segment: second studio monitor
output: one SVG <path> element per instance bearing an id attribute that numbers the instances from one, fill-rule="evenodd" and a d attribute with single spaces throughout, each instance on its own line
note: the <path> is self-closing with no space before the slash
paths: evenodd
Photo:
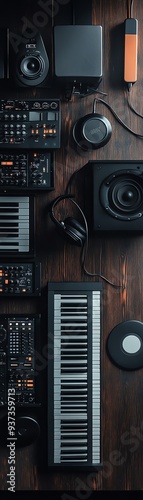
<path id="1" fill-rule="evenodd" d="M 143 161 L 116 161 L 89 161 L 88 166 L 92 169 L 93 187 L 93 227 L 95 231 L 143 231 Z"/>

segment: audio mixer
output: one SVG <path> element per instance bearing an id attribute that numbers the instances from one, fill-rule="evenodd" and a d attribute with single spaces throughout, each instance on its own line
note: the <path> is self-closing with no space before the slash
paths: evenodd
<path id="1" fill-rule="evenodd" d="M 60 148 L 61 132 L 61 120 L 60 103 L 59 99 L 51 99 L 45 100 L 41 99 L 37 100 L 31 99 L 25 100 L 0 100 L 0 148 L 13 149 L 17 148 L 38 149 L 55 149 Z"/>

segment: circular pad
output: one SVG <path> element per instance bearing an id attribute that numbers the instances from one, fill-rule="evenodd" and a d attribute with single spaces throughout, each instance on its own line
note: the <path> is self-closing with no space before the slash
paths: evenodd
<path id="1" fill-rule="evenodd" d="M 139 321 L 133 320 L 129 320 L 124 322 L 117 325 L 110 333 L 107 340 L 107 351 L 112 361 L 118 366 L 124 369 L 129 370 L 134 370 L 143 367 L 143 323 Z"/>
<path id="2" fill-rule="evenodd" d="M 105 145 L 109 140 L 111 136 L 112 132 L 112 128 L 110 123 L 108 119 L 102 115 L 96 113 L 92 113 L 81 118 L 76 122 L 73 128 L 73 137 L 76 143 L 81 149 L 85 151 L 89 150 L 97 149 Z"/>
<path id="3" fill-rule="evenodd" d="M 15 446 L 18 447 L 23 447 L 31 445 L 31 444 L 37 440 L 40 434 L 40 426 L 36 418 L 29 416 L 24 415 L 20 415 L 15 417 L 15 439 L 16 437 Z M 8 432 L 8 417 L 6 414 L 1 420 L 0 442 L 1 446 L 6 446 L 8 441 L 7 442 Z"/>

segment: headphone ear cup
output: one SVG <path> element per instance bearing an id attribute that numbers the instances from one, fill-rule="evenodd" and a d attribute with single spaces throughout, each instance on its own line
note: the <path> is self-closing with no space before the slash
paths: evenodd
<path id="1" fill-rule="evenodd" d="M 75 242 L 78 246 L 82 246 L 85 243 L 87 236 L 85 228 L 75 219 L 71 217 L 67 217 L 64 221 L 65 228 L 64 230 L 67 236 L 74 240 L 74 244 Z"/>

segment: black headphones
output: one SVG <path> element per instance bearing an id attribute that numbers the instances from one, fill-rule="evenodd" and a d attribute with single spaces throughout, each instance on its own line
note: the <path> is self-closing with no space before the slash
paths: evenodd
<path id="1" fill-rule="evenodd" d="M 70 241 L 72 243 L 76 244 L 76 245 L 81 247 L 85 244 L 87 237 L 88 230 L 85 216 L 82 210 L 76 202 L 72 199 L 72 195 L 62 195 L 57 197 L 50 203 L 48 208 L 51 219 L 56 225 L 65 235 Z M 68 199 L 77 207 L 80 212 L 82 216 L 84 221 L 85 227 L 82 226 L 77 220 L 72 217 L 68 217 L 63 220 L 64 221 L 60 221 L 55 217 L 54 210 L 55 206 L 61 201 L 65 199 Z"/>
<path id="2" fill-rule="evenodd" d="M 81 148 L 84 151 L 92 150 L 97 149 L 105 145 L 109 140 L 111 136 L 112 132 L 112 128 L 110 123 L 108 119 L 104 116 L 95 112 L 96 106 L 96 99 L 94 99 L 93 108 L 93 112 L 84 116 L 77 120 L 73 127 L 73 138 L 77 146 Z"/>

